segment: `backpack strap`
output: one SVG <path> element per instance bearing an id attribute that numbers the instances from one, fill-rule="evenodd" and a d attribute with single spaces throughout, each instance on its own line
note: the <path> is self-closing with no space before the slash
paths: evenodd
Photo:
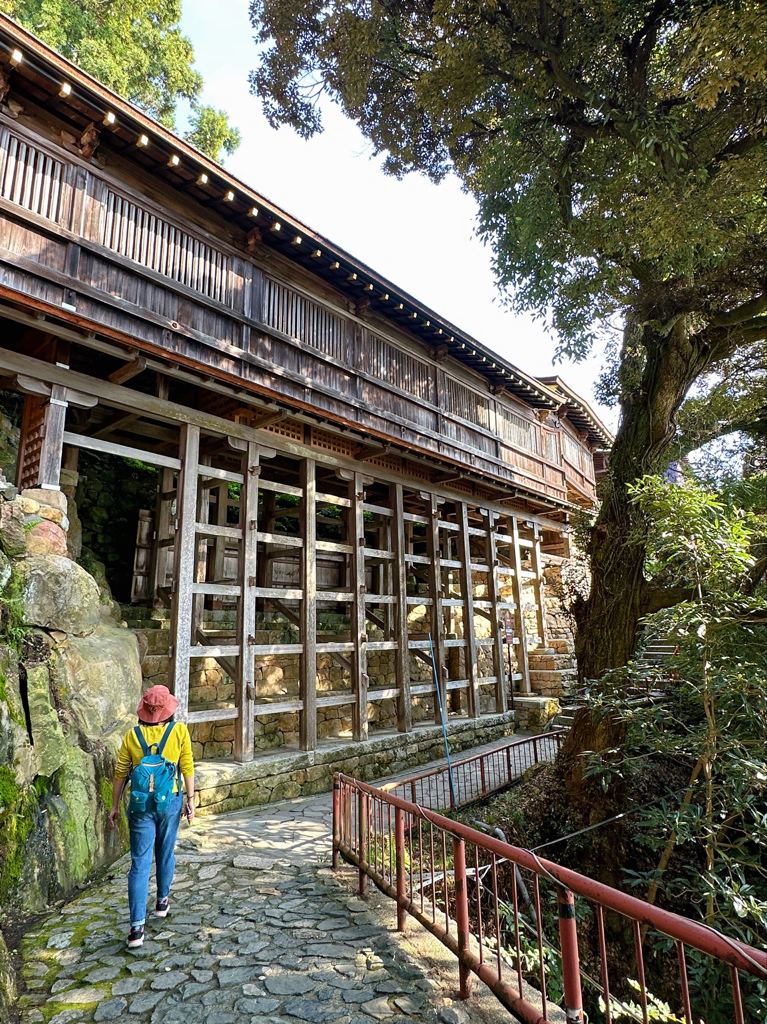
<path id="1" fill-rule="evenodd" d="M 134 729 L 134 732 L 137 738 L 141 748 L 144 756 L 148 756 L 150 753 L 150 749 L 141 731 L 141 727 L 137 725 Z"/>
<path id="2" fill-rule="evenodd" d="M 166 743 L 176 724 L 172 722 L 167 725 L 164 733 L 159 743 L 157 751 L 158 755 L 162 755 Z"/>

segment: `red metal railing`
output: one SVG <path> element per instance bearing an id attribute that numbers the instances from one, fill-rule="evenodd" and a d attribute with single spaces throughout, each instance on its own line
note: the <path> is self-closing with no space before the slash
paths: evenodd
<path id="1" fill-rule="evenodd" d="M 454 809 L 465 806 L 504 788 L 539 761 L 553 761 L 560 748 L 567 731 L 565 729 L 512 741 L 495 748 L 452 763 L 453 787 L 447 764 L 381 787 L 382 791 L 394 793 L 420 806 L 437 810 Z"/>
<path id="2" fill-rule="evenodd" d="M 583 1021 L 582 978 L 603 995 L 602 1020 L 611 1024 L 616 1013 L 649 1024 L 652 986 L 659 981 L 668 988 L 668 961 L 662 981 L 654 959 L 646 960 L 646 929 L 671 939 L 676 953 L 678 982 L 673 999 L 687 1024 L 699 1024 L 694 1018 L 685 949 L 694 949 L 729 966 L 733 1021 L 746 1024 L 740 986 L 740 973 L 767 980 L 767 954 L 698 923 L 656 907 L 521 849 L 482 834 L 423 806 L 337 773 L 333 793 L 333 866 L 337 867 L 339 855 L 359 869 L 359 891 L 364 892 L 368 877 L 397 904 L 398 930 L 404 930 L 407 914 L 413 916 L 458 957 L 461 997 L 467 998 L 470 972 L 476 974 L 517 1018 L 527 1024 L 549 1024 L 553 1007 L 564 1005 L 568 1024 Z M 639 1003 L 635 1011 L 626 1005 L 626 968 L 615 969 L 611 991 L 610 962 L 616 935 L 632 935 Z M 546 919 L 553 923 L 555 902 L 559 945 L 546 934 Z"/>

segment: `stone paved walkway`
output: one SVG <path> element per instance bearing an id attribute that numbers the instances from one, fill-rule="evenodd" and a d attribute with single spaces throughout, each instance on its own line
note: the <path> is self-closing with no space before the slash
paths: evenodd
<path id="1" fill-rule="evenodd" d="M 339 878 L 330 870 L 331 798 L 328 794 L 199 820 L 192 828 L 181 825 L 170 915 L 165 920 L 148 916 L 145 944 L 137 950 L 126 950 L 128 857 L 115 863 L 112 876 L 55 912 L 25 937 L 23 974 L 27 991 L 19 998 L 23 1023 L 77 1024 L 81 1022 L 118 1021 L 134 1024 L 370 1024 L 377 1020 L 461 1023 L 472 1019 L 462 1005 L 453 1006 L 424 963 L 405 952 L 397 936 L 349 887 L 350 872 Z"/>

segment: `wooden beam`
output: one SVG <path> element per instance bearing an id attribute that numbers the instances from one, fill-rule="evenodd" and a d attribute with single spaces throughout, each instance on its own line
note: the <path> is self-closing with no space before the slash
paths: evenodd
<path id="1" fill-rule="evenodd" d="M 175 592 L 171 596 L 171 654 L 169 668 L 169 685 L 179 702 L 177 717 L 182 721 L 186 721 L 188 713 L 190 650 L 192 620 L 194 571 L 196 554 L 196 536 L 195 529 L 197 506 L 200 428 L 193 424 L 185 424 L 181 430 L 180 457 L 182 465 L 179 477 L 174 559 Z"/>
<path id="2" fill-rule="evenodd" d="M 177 470 L 181 468 L 181 461 L 177 458 L 162 455 L 152 452 L 123 445 L 92 436 L 65 431 L 63 435 L 63 443 L 76 448 L 82 448 L 142 461 L 150 465 Z"/>
<path id="3" fill-rule="evenodd" d="M 43 430 L 38 472 L 37 486 L 44 489 L 59 490 L 65 431 L 66 409 L 67 411 L 66 389 L 58 385 L 54 385 L 51 390 L 51 396 L 44 410 Z"/>
<path id="4" fill-rule="evenodd" d="M 538 634 L 540 645 L 545 648 L 548 646 L 545 601 L 545 583 L 541 547 L 541 530 L 537 523 L 533 525 L 534 536 L 532 548 L 532 564 L 535 575 L 534 587 L 535 593 Z"/>
<path id="5" fill-rule="evenodd" d="M 241 651 L 236 682 L 235 702 L 240 712 L 235 732 L 234 751 L 235 760 L 242 762 L 253 760 L 254 754 L 255 682 L 255 653 L 248 639 L 256 633 L 256 600 L 254 592 L 257 579 L 257 531 L 258 485 L 260 462 L 259 445 L 250 441 L 243 456 L 241 470 L 244 480 L 240 493 L 240 525 L 242 532 L 239 556 L 239 572 L 242 590 L 238 608 L 237 636 Z M 219 490 L 219 506 L 225 505 L 227 488 L 222 486 Z"/>
<path id="6" fill-rule="evenodd" d="M 404 507 L 403 488 L 401 484 L 391 484 L 389 488 L 390 502 L 394 511 L 392 535 L 392 547 L 395 554 L 395 572 L 394 585 L 396 597 L 395 634 L 398 644 L 395 665 L 395 675 L 397 688 L 399 692 L 397 703 L 397 727 L 399 732 L 410 732 L 412 728 L 412 710 L 410 688 L 410 665 L 408 641 L 407 565 L 405 559 L 406 544 L 404 522 Z"/>
<path id="7" fill-rule="evenodd" d="M 368 444 L 360 446 L 354 456 L 355 460 L 360 461 L 365 461 L 371 458 L 385 454 L 387 450 L 384 445 L 372 444 Z"/>
<path id="8" fill-rule="evenodd" d="M 508 531 L 512 537 L 512 557 L 514 565 L 514 574 L 512 578 L 513 597 L 515 605 L 516 632 L 519 642 L 516 647 L 518 673 L 522 676 L 520 689 L 522 693 L 530 693 L 531 689 L 526 630 L 522 598 L 522 573 L 518 521 L 516 517 L 508 517 Z"/>
<path id="9" fill-rule="evenodd" d="M 485 537 L 486 557 L 489 569 L 487 576 L 488 584 L 488 596 L 490 604 L 490 619 L 492 640 L 493 674 L 495 678 L 495 700 L 497 713 L 505 712 L 508 708 L 508 695 L 506 665 L 504 660 L 503 633 L 499 604 L 503 603 L 499 592 L 497 542 L 495 527 L 496 514 L 490 510 L 486 510 L 484 519 L 486 533 Z M 514 685 L 512 681 L 508 679 L 508 686 Z"/>
<path id="10" fill-rule="evenodd" d="M 289 414 L 287 410 L 279 410 L 275 411 L 266 411 L 261 414 L 251 418 L 248 425 L 254 429 L 263 429 L 274 424 L 281 422 L 288 418 Z"/>
<path id="11" fill-rule="evenodd" d="M 116 370 L 108 376 L 108 380 L 113 383 L 120 385 L 131 379 L 144 371 L 147 365 L 146 357 L 140 356 Z"/>
<path id="12" fill-rule="evenodd" d="M 301 750 L 315 750 L 317 742 L 317 691 L 316 614 L 316 465 L 313 459 L 304 459 L 301 464 L 301 484 L 303 495 L 301 510 L 302 514 L 302 530 L 304 541 L 302 556 L 303 572 L 301 611 L 301 633 L 302 653 L 300 659 L 300 697 L 302 708 L 299 718 L 299 742 Z"/>
<path id="13" fill-rule="evenodd" d="M 473 576 L 471 566 L 471 553 L 467 504 L 461 501 L 458 508 L 460 530 L 458 537 L 459 558 L 461 562 L 460 577 L 463 600 L 463 632 L 466 643 L 466 672 L 468 679 L 468 717 L 479 718 L 481 713 L 475 625 L 475 615 L 473 589 Z"/>
<path id="14" fill-rule="evenodd" d="M 431 630 L 437 678 L 444 710 L 447 717 L 446 692 L 446 679 L 445 634 L 442 601 L 441 555 L 439 539 L 439 497 L 431 492 L 426 492 L 426 500 L 428 521 L 427 528 L 427 546 L 429 561 L 428 575 L 430 595 L 433 601 L 431 609 Z M 436 724 L 441 724 L 439 701 L 435 701 L 434 715 Z"/>
<path id="15" fill-rule="evenodd" d="M 352 690 L 354 701 L 352 712 L 354 741 L 362 741 L 368 738 L 367 703 L 368 678 L 367 673 L 367 646 L 365 592 L 365 548 L 363 503 L 365 499 L 362 473 L 355 473 L 349 487 L 348 535 L 351 545 L 351 589 L 354 595 L 351 605 L 351 634 L 355 645 L 352 654 Z"/>

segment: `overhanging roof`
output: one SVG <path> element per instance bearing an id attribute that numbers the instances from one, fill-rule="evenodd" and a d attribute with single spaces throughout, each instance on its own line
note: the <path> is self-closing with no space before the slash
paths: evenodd
<path id="1" fill-rule="evenodd" d="M 495 391 L 505 390 L 533 407 L 555 409 L 562 405 L 561 394 L 566 392 L 570 420 L 579 417 L 593 444 L 611 444 L 611 435 L 582 400 L 556 378 L 533 378 L 335 244 L 285 212 L 189 144 L 57 53 L 7 16 L 0 13 L 0 53 L 13 69 L 12 85 L 14 90 L 53 111 L 79 134 L 93 121 L 108 145 L 205 208 L 211 209 L 240 228 L 244 236 L 258 227 L 262 244 L 303 266 L 358 302 L 364 299 L 377 312 L 431 347 L 439 355 L 449 355 L 484 376 Z M 12 60 L 14 50 L 20 51 L 21 61 Z"/>

